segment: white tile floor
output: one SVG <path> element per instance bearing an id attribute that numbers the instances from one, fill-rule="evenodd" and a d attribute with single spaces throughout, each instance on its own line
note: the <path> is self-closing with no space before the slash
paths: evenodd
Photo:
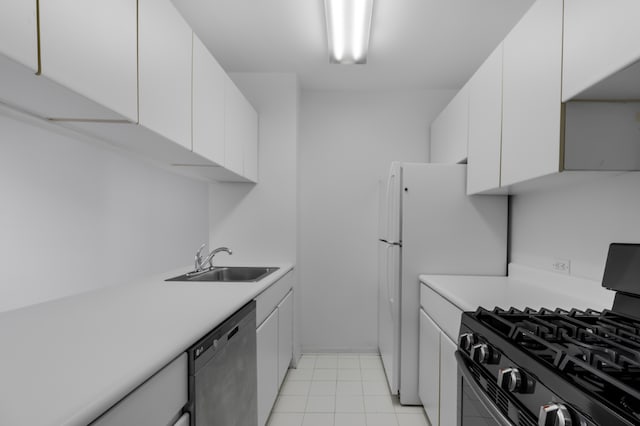
<path id="1" fill-rule="evenodd" d="M 427 419 L 421 406 L 401 406 L 395 397 L 390 395 L 379 356 L 372 354 L 304 354 L 299 362 L 297 369 L 290 369 L 282 386 L 268 422 L 268 426 L 428 426 Z"/>

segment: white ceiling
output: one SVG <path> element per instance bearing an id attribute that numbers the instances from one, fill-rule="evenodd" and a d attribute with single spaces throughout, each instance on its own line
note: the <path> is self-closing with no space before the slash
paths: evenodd
<path id="1" fill-rule="evenodd" d="M 372 90 L 429 88 L 436 89 L 455 89 L 461 87 L 535 0 L 374 0 L 374 5 L 369 53 L 366 65 L 331 65 L 328 59 L 323 0 L 173 0 L 173 2 L 227 72 L 296 72 L 302 88 L 321 90 Z"/>

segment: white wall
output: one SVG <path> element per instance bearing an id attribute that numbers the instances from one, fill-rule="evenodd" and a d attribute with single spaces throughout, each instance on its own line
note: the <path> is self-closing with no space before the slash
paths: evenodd
<path id="1" fill-rule="evenodd" d="M 105 286 L 124 284 L 141 277 L 189 264 L 200 242 L 206 241 L 208 227 L 207 214 L 207 187 L 205 183 L 174 175 L 114 150 L 50 125 L 3 109 L 0 113 L 0 272 L 0 312 Z"/>
<path id="2" fill-rule="evenodd" d="M 601 281 L 608 248 L 610 242 L 629 242 L 640 243 L 640 173 L 623 173 L 612 176 L 604 175 L 576 184 L 513 196 L 511 200 L 511 261 L 547 270 L 552 270 L 551 266 L 555 258 L 571 260 L 571 275 Z"/>
<path id="3" fill-rule="evenodd" d="M 302 322 L 301 339 L 303 352 L 324 351 L 377 351 L 377 254 L 378 180 L 384 177 L 392 160 L 420 162 L 428 160 L 429 124 L 454 95 L 454 91 L 417 91 L 402 92 L 327 92 L 303 91 L 301 96 L 299 157 L 300 215 L 299 277 L 302 289 Z"/>

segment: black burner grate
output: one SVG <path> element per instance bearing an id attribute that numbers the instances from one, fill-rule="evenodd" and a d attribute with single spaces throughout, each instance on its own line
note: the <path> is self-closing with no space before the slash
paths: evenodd
<path id="1" fill-rule="evenodd" d="M 597 395 L 603 400 L 623 408 L 631 415 L 640 421 L 640 319 L 609 311 L 546 309 L 537 310 L 529 309 L 520 310 L 513 308 L 506 310 L 497 308 L 492 311 L 480 308 L 474 314 L 476 319 L 529 355 L 562 374 L 578 386 Z"/>

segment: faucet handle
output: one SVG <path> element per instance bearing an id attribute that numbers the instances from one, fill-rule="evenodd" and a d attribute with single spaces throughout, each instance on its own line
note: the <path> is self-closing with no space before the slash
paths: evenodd
<path id="1" fill-rule="evenodd" d="M 196 253 L 195 258 L 195 262 L 194 269 L 196 272 L 201 270 L 202 268 L 203 260 L 202 256 L 202 252 L 206 245 L 206 243 L 202 244 Z"/>

